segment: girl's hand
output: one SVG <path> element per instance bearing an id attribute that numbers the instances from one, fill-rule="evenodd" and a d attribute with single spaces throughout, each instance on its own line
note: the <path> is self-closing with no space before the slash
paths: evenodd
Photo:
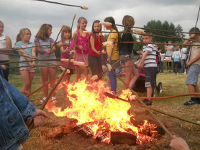
<path id="1" fill-rule="evenodd" d="M 125 58 L 128 59 L 129 59 L 129 55 L 125 55 Z"/>
<path id="2" fill-rule="evenodd" d="M 111 57 L 107 58 L 107 62 L 110 63 L 110 58 Z"/>
<path id="3" fill-rule="evenodd" d="M 69 51 L 69 47 L 65 48 L 67 49 L 64 49 L 63 53 L 65 53 Z"/>
<path id="4" fill-rule="evenodd" d="M 78 46 L 78 48 L 82 50 L 84 48 L 82 46 Z"/>
<path id="5" fill-rule="evenodd" d="M 5 65 L 1 65 L 2 69 L 2 70 L 6 70 L 6 66 Z"/>
<path id="6" fill-rule="evenodd" d="M 143 64 L 139 63 L 135 65 L 137 66 L 137 67 L 141 69 L 143 68 Z"/>
<path id="7" fill-rule="evenodd" d="M 96 51 L 97 54 L 100 55 L 101 55 L 101 52 L 100 51 Z"/>

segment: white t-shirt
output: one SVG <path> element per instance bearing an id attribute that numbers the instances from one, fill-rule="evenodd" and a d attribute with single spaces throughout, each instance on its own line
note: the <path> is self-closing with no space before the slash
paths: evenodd
<path id="1" fill-rule="evenodd" d="M 6 49 L 7 48 L 7 44 L 6 37 L 5 36 L 1 36 L 0 39 L 0 49 Z M 9 55 L 4 54 L 0 54 L 0 61 L 4 61 L 9 60 Z"/>

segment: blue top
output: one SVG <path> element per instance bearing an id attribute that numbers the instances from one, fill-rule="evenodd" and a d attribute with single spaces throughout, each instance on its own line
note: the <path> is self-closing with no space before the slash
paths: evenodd
<path id="1" fill-rule="evenodd" d="M 32 57 L 32 47 L 36 45 L 32 42 L 27 42 L 29 43 L 25 44 L 21 41 L 20 41 L 15 44 L 15 48 L 23 48 L 24 52 L 27 54 L 28 54 L 29 57 Z M 26 61 L 25 57 L 23 56 L 22 55 L 19 51 L 20 59 L 20 61 Z M 24 63 L 19 63 L 19 66 L 29 66 L 28 62 L 22 62 Z"/>
<path id="2" fill-rule="evenodd" d="M 10 150 L 15 150 L 20 145 L 25 142 L 29 135 L 29 131 L 27 128 L 25 123 L 34 115 L 36 108 L 24 95 L 13 86 L 6 81 L 3 77 L 1 66 L 0 67 L 0 150 L 5 150 L 9 149 Z"/>

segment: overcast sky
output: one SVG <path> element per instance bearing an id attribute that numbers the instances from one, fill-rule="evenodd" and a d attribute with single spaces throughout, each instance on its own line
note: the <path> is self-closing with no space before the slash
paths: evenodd
<path id="1" fill-rule="evenodd" d="M 175 24 L 175 26 L 179 24 L 182 26 L 184 31 L 188 31 L 191 27 L 195 26 L 198 10 L 200 4 L 200 0 L 133 0 L 76 0 L 72 1 L 66 0 L 53 0 L 55 1 L 68 4 L 72 4 L 81 6 L 85 6 L 89 8 L 88 10 L 83 10 L 79 8 L 75 7 L 70 7 L 53 4 L 31 0 L 0 0 L 0 19 L 4 24 L 5 28 L 4 31 L 4 35 L 9 35 L 13 43 L 15 43 L 15 38 L 21 28 L 25 28 L 26 27 L 30 29 L 32 33 L 31 41 L 33 41 L 36 34 L 42 24 L 47 23 L 53 25 L 53 33 L 51 37 L 55 39 L 60 29 L 63 24 L 71 26 L 74 14 L 76 14 L 76 18 L 74 23 L 73 32 L 76 30 L 77 22 L 78 18 L 82 16 L 88 20 L 87 30 L 91 30 L 91 26 L 94 20 L 98 20 L 103 21 L 105 17 L 111 16 L 115 18 L 116 24 L 122 24 L 122 19 L 124 15 L 130 15 L 134 17 L 135 21 L 135 26 L 139 27 L 143 27 L 148 21 L 153 20 L 158 20 L 171 22 Z M 200 20 L 197 25 L 200 29 Z M 119 30 L 123 30 L 120 27 Z"/>

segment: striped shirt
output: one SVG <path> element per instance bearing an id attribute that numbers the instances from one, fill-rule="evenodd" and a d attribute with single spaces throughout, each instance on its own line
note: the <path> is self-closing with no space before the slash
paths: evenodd
<path id="1" fill-rule="evenodd" d="M 148 51 L 150 52 L 146 57 L 144 61 L 144 68 L 153 67 L 157 67 L 156 58 L 156 48 L 154 44 L 150 44 L 143 46 L 143 56 L 145 52 Z"/>

